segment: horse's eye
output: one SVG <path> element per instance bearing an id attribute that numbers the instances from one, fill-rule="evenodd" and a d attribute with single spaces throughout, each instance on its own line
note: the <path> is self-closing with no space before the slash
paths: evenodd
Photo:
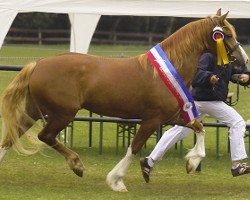
<path id="1" fill-rule="evenodd" d="M 233 37 L 232 34 L 226 34 L 226 36 L 225 34 L 226 38 L 232 38 Z"/>

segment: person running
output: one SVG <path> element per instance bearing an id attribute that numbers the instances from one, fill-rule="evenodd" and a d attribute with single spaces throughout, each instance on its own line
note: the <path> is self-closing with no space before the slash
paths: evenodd
<path id="1" fill-rule="evenodd" d="M 229 129 L 230 149 L 232 164 L 231 172 L 234 177 L 245 174 L 250 173 L 250 167 L 241 161 L 247 158 L 244 141 L 244 136 L 246 129 L 246 125 L 244 120 L 238 112 L 233 108 L 225 103 L 227 98 L 229 81 L 237 82 L 231 78 L 237 74 L 238 78 L 240 84 L 246 86 L 250 85 L 249 75 L 250 77 L 250 71 L 246 68 L 243 70 L 236 69 L 231 63 L 225 67 L 223 66 L 217 66 L 217 58 L 213 53 L 205 52 L 200 58 L 195 76 L 192 83 L 192 88 L 191 92 L 201 120 L 207 115 L 208 115 L 227 125 Z M 165 132 L 149 156 L 140 160 L 141 169 L 144 180 L 148 183 L 150 179 L 150 174 L 155 163 L 162 158 L 165 153 L 176 143 L 184 138 L 194 131 L 192 129 L 182 126 L 176 125 Z"/>

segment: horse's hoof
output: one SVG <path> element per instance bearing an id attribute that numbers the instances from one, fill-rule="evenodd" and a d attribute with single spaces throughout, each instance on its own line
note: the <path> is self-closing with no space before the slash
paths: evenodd
<path id="1" fill-rule="evenodd" d="M 120 192 L 128 192 L 127 188 L 124 188 L 119 191 Z"/>
<path id="2" fill-rule="evenodd" d="M 83 170 L 76 169 L 72 169 L 75 174 L 80 177 L 84 176 L 83 175 Z"/>
<path id="3" fill-rule="evenodd" d="M 193 167 L 190 163 L 189 160 L 187 160 L 186 165 L 186 172 L 189 173 L 192 171 Z"/>
<path id="4" fill-rule="evenodd" d="M 0 147 L 0 163 L 2 161 L 6 153 L 7 153 L 7 149 Z"/>
<path id="5" fill-rule="evenodd" d="M 121 187 L 117 185 L 109 185 L 112 190 L 116 192 L 124 192 L 122 193 L 127 192 L 128 192 L 127 188 L 125 186 Z"/>
<path id="6" fill-rule="evenodd" d="M 122 177 L 118 177 L 113 174 L 111 172 L 107 175 L 106 180 L 106 182 L 111 189 L 116 192 L 128 192 L 127 188 L 126 187 L 123 182 Z"/>

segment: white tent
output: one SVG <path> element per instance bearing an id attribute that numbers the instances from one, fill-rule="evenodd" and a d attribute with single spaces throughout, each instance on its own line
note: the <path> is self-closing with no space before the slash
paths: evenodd
<path id="1" fill-rule="evenodd" d="M 222 8 L 222 12 L 226 12 L 229 11 L 229 18 L 250 18 L 250 0 L 202 0 L 177 0 L 173 1 L 169 0 L 110 0 L 22 0 L 24 1 L 16 0 L 0 0 L 0 46 L 1 48 L 5 37 L 13 21 L 18 13 L 29 12 L 38 12 L 61 13 L 69 14 L 71 25 L 71 34 L 70 51 L 86 53 L 88 50 L 89 45 L 97 24 L 101 15 L 123 15 L 146 16 L 168 16 L 191 17 L 205 17 L 209 15 L 214 15 L 219 8 Z"/>

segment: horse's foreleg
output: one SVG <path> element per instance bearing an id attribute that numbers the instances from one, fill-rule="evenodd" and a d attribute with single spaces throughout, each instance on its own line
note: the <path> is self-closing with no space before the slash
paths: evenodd
<path id="1" fill-rule="evenodd" d="M 109 173 L 107 176 L 106 180 L 107 184 L 111 187 L 112 190 L 120 192 L 124 192 L 128 191 L 125 186 L 123 182 L 123 178 L 125 175 L 131 163 L 134 156 L 141 148 L 145 143 L 146 141 L 158 127 L 159 126 L 159 122 L 155 120 L 151 120 L 151 121 L 142 123 L 138 132 L 134 138 L 130 147 L 129 147 L 125 156 Z"/>
<path id="2" fill-rule="evenodd" d="M 85 168 L 83 165 L 82 161 L 80 159 L 79 155 L 75 152 L 71 150 L 61 143 L 56 139 L 56 135 L 64 128 L 66 127 L 69 122 L 70 122 L 71 118 L 64 117 L 60 117 L 52 120 L 50 119 L 42 131 L 39 133 L 38 138 L 45 143 L 56 150 L 58 152 L 65 158 L 71 170 L 77 175 L 81 177 L 82 177 L 83 173 L 83 171 Z"/>
<path id="3" fill-rule="evenodd" d="M 203 129 L 202 131 L 196 132 L 195 131 L 196 137 L 196 142 L 195 146 L 191 149 L 185 157 L 186 161 L 187 159 L 186 165 L 186 169 L 187 173 L 191 172 L 192 170 L 196 170 L 201 161 L 205 156 L 205 143 L 204 145 L 205 130 Z"/>
<path id="4" fill-rule="evenodd" d="M 107 176 L 106 180 L 107 184 L 111 187 L 112 190 L 120 192 L 127 192 L 126 186 L 125 186 L 123 182 L 123 178 L 129 167 L 131 163 L 134 156 L 132 153 L 131 149 L 131 145 L 128 149 L 126 154 L 124 158 L 112 169 Z"/>

